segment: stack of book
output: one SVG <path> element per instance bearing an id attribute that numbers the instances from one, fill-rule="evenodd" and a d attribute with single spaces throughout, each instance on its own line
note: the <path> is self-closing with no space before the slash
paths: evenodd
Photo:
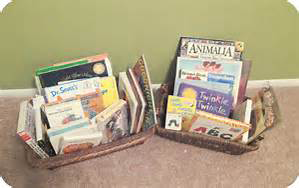
<path id="1" fill-rule="evenodd" d="M 21 103 L 19 117 L 17 133 L 21 138 L 25 142 L 42 158 L 46 158 L 60 154 L 65 154 L 79 151 L 135 134 L 148 129 L 155 125 L 156 121 L 150 77 L 144 56 L 140 57 L 134 67 L 129 69 L 125 72 L 119 73 L 118 84 L 117 79 L 113 75 L 110 61 L 107 54 L 102 54 L 71 61 L 52 65 L 40 68 L 35 72 L 35 78 L 38 94 L 31 99 Z"/>
<path id="2" fill-rule="evenodd" d="M 263 125 L 263 120 L 256 120 L 256 117 L 264 117 L 258 113 L 262 113 L 259 109 L 260 97 L 257 96 L 252 99 L 245 97 L 246 89 L 251 67 L 251 61 L 243 59 L 244 43 L 239 41 L 218 40 L 186 37 L 181 37 L 179 44 L 179 51 L 177 55 L 175 80 L 173 88 L 173 95 L 169 95 L 168 99 L 165 122 L 165 128 L 180 131 L 184 131 L 193 132 L 235 141 L 247 144 L 259 135 L 264 130 Z M 261 126 L 255 123 L 261 121 Z"/>

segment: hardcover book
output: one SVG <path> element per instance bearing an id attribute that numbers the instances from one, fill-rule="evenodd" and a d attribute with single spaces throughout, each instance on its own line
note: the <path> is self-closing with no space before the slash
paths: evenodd
<path id="1" fill-rule="evenodd" d="M 151 80 L 150 77 L 149 72 L 144 56 L 142 55 L 132 69 L 136 78 L 136 79 L 140 86 L 142 90 L 143 94 L 145 98 L 146 104 L 144 121 L 143 125 L 143 129 L 146 130 L 156 125 L 157 121 L 155 109 L 155 105 L 153 93 Z"/>
<path id="2" fill-rule="evenodd" d="M 146 102 L 139 84 L 137 81 L 135 76 L 132 70 L 132 69 L 129 68 L 127 72 L 127 75 L 133 89 L 133 91 L 136 97 L 138 103 L 137 112 L 136 116 L 137 116 L 134 127 L 136 127 L 136 130 L 134 130 L 134 133 L 136 133 L 140 132 L 143 124 L 145 111 L 146 103 Z"/>
<path id="3" fill-rule="evenodd" d="M 221 116 L 228 117 L 232 108 L 232 103 L 233 99 L 231 95 L 216 91 L 200 87 L 195 86 L 190 84 L 182 83 L 179 88 L 178 96 L 187 98 L 196 99 L 197 101 L 196 109 L 212 113 Z"/>
<path id="4" fill-rule="evenodd" d="M 49 156 L 38 144 L 36 141 L 35 133 L 34 118 L 34 110 L 29 101 L 22 101 L 20 105 L 20 109 L 19 113 L 18 122 L 17 133 L 24 142 L 40 157 L 43 158 L 48 158 Z"/>
<path id="5" fill-rule="evenodd" d="M 104 143 L 113 141 L 121 138 L 130 135 L 130 132 L 128 124 L 128 107 L 126 101 L 125 101 L 121 99 L 120 100 L 114 103 L 99 114 L 96 117 L 96 122 L 98 129 L 99 130 L 103 132 L 103 141 Z"/>
<path id="6" fill-rule="evenodd" d="M 243 133 L 249 130 L 251 125 L 235 120 L 219 116 L 205 112 L 201 111 L 197 111 L 195 115 L 192 118 L 189 123 L 189 131 L 192 132 L 204 134 L 211 136 L 218 137 L 223 139 L 232 140 L 236 140 L 240 138 Z"/>
<path id="7" fill-rule="evenodd" d="M 119 89 L 119 94 L 120 98 L 124 100 L 128 103 L 130 116 L 129 117 L 129 121 L 130 133 L 136 133 L 137 129 L 137 125 L 136 120 L 138 123 L 138 115 L 137 117 L 138 105 L 139 105 L 137 99 L 135 95 L 132 87 L 130 83 L 127 75 L 126 72 L 120 72 L 119 75 L 119 85 L 118 83 Z"/>
<path id="8" fill-rule="evenodd" d="M 221 59 L 234 60 L 241 60 L 243 51 L 244 51 L 244 43 L 239 41 L 221 40 L 207 39 L 201 38 L 185 37 L 181 37 L 180 42 L 180 51 L 179 55 L 182 57 L 201 58 Z"/>
<path id="9" fill-rule="evenodd" d="M 239 88 L 237 104 L 241 104 L 244 101 L 247 87 L 247 84 L 249 79 L 251 68 L 252 62 L 248 60 L 243 60 L 242 66 L 242 70 L 241 75 Z"/>
<path id="10" fill-rule="evenodd" d="M 165 124 L 165 128 L 168 129 L 177 130 L 179 131 L 183 129 L 184 130 L 186 129 L 184 125 L 184 123 L 194 115 L 196 110 L 196 100 L 194 99 L 180 97 L 174 96 L 169 95 L 168 97 L 167 110 Z"/>
<path id="11" fill-rule="evenodd" d="M 54 64 L 54 65 L 41 68 L 36 71 L 36 82 L 38 89 L 53 86 L 58 84 L 58 82 L 63 81 L 78 79 L 85 78 L 99 77 L 112 76 L 112 71 L 110 62 L 106 53 L 102 55 L 98 55 L 84 58 L 68 62 L 58 64 Z"/>
<path id="12" fill-rule="evenodd" d="M 215 60 L 199 59 L 191 58 L 187 58 L 178 57 L 177 62 L 176 75 L 174 88 L 178 87 L 177 84 L 178 79 L 180 79 L 180 74 L 181 70 L 195 71 L 206 72 L 208 76 L 207 75 L 208 79 L 210 73 L 217 74 L 230 75 L 234 76 L 233 86 L 232 90 L 232 94 L 234 99 L 233 104 L 233 106 L 235 106 L 237 102 L 239 89 L 240 79 L 241 77 L 242 63 L 241 61 L 237 61 Z M 220 83 L 225 83 L 222 79 L 218 79 Z M 215 81 L 214 83 L 217 83 L 216 82 L 215 78 L 213 81 Z M 210 80 L 212 83 L 211 79 L 211 77 Z"/>

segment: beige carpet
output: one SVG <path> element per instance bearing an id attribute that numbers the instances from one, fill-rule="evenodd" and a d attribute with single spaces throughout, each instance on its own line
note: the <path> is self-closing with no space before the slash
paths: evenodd
<path id="1" fill-rule="evenodd" d="M 27 188 L 32 187 L 43 188 L 54 187 L 58 188 L 63 187 L 67 188 L 72 187 L 239 187 L 267 187 L 272 188 L 276 187 L 283 188 L 290 184 L 299 174 L 299 128 L 298 121 L 299 111 L 298 107 L 299 103 L 299 88 L 275 88 L 276 94 L 279 100 L 283 121 L 280 125 L 265 133 L 265 138 L 260 144 L 259 150 L 238 156 L 233 156 L 225 154 L 174 142 L 155 136 L 144 144 L 124 151 L 117 152 L 113 154 L 52 170 L 44 170 L 31 168 L 26 162 L 22 143 L 15 133 L 16 129 L 20 98 L 0 98 L 0 125 L 1 129 L 0 134 L 0 175 L 11 185 L 16 188 L 23 187 Z"/>

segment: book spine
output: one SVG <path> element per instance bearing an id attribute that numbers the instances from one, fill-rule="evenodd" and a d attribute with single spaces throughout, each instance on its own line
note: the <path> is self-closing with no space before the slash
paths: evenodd
<path id="1" fill-rule="evenodd" d="M 32 148 L 34 152 L 38 154 L 41 158 L 46 159 L 44 158 L 49 158 L 49 156 L 37 143 L 27 132 L 20 132 L 22 133 L 18 133 L 18 134 L 25 143 Z"/>

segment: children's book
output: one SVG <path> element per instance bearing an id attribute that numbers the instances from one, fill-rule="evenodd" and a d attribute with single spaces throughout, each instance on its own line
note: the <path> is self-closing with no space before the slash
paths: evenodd
<path id="1" fill-rule="evenodd" d="M 197 103 L 196 108 L 198 110 L 209 112 L 220 116 L 227 117 L 228 117 L 232 108 L 232 104 L 233 100 L 232 95 L 201 87 L 200 87 L 185 83 L 182 83 L 179 88 L 178 95 L 178 96 L 187 98 L 196 99 Z"/>
<path id="2" fill-rule="evenodd" d="M 136 120 L 138 123 L 138 118 L 137 114 L 138 108 L 138 102 L 136 97 L 134 93 L 132 85 L 131 85 L 127 75 L 126 72 L 120 72 L 119 75 L 119 85 L 118 83 L 119 94 L 120 98 L 124 100 L 128 103 L 129 107 L 129 111 L 130 115 L 129 121 L 130 133 L 136 133 L 137 129 L 137 127 Z"/>
<path id="3" fill-rule="evenodd" d="M 168 97 L 167 110 L 165 124 L 165 128 L 168 129 L 181 131 L 179 130 L 185 130 L 184 123 L 194 115 L 196 110 L 196 100 L 194 99 L 180 97 L 174 96 L 169 95 Z"/>
<path id="4" fill-rule="evenodd" d="M 113 141 L 121 138 L 130 135 L 130 130 L 128 124 L 128 109 L 127 102 L 121 99 L 114 103 L 96 116 L 96 124 L 99 131 L 102 131 L 103 135 L 103 143 L 105 143 Z"/>
<path id="5" fill-rule="evenodd" d="M 127 72 L 127 75 L 133 89 L 133 91 L 135 95 L 138 102 L 137 112 L 136 116 L 137 116 L 134 127 L 137 129 L 133 132 L 136 133 L 140 132 L 144 121 L 144 117 L 145 113 L 146 102 L 139 84 L 137 81 L 135 76 L 131 68 L 129 68 Z"/>
<path id="6" fill-rule="evenodd" d="M 189 125 L 189 131 L 192 132 L 199 133 L 203 134 L 229 140 L 235 140 L 240 138 L 242 134 L 250 129 L 251 125 L 235 120 L 219 116 L 209 113 L 201 111 L 197 111 L 190 121 L 185 124 Z"/>
<path id="7" fill-rule="evenodd" d="M 247 84 L 249 79 L 251 68 L 252 62 L 248 60 L 243 60 L 242 63 L 242 70 L 240 82 L 238 96 L 237 104 L 241 104 L 244 100 L 246 96 L 245 97 L 247 86 Z"/>
<path id="8" fill-rule="evenodd" d="M 63 81 L 78 79 L 87 78 L 97 77 L 112 76 L 112 70 L 110 61 L 107 54 L 101 54 L 103 55 L 98 55 L 84 58 L 72 61 L 56 64 L 38 69 L 35 74 L 36 76 L 36 84 L 39 91 L 41 88 L 50 87 L 58 84 L 58 82 Z"/>
<path id="9" fill-rule="evenodd" d="M 244 51 L 244 43 L 239 41 L 223 40 L 218 40 L 201 38 L 185 37 L 181 37 L 180 42 L 180 51 L 179 55 L 182 57 L 201 58 L 221 59 L 234 60 L 241 60 L 243 51 Z"/>
<path id="10" fill-rule="evenodd" d="M 132 69 L 136 78 L 136 79 L 140 86 L 146 101 L 145 116 L 143 125 L 143 129 L 146 130 L 156 125 L 157 121 L 155 109 L 155 105 L 153 93 L 151 79 L 149 73 L 149 72 L 146 61 L 145 62 L 145 57 L 142 55 Z"/>
<path id="11" fill-rule="evenodd" d="M 217 74 L 230 75 L 234 76 L 233 86 L 232 90 L 232 94 L 234 99 L 233 106 L 237 103 L 239 88 L 241 74 L 242 66 L 242 62 L 240 61 L 236 61 L 216 60 L 212 60 L 193 58 L 187 58 L 178 57 L 177 62 L 176 75 L 174 88 L 178 87 L 177 84 L 178 79 L 180 79 L 180 74 L 181 70 L 199 71 L 204 72 L 206 73 L 208 82 L 209 75 L 210 73 Z M 225 83 L 222 79 L 218 79 L 220 83 Z M 227 78 L 229 78 L 228 75 Z"/>
<path id="12" fill-rule="evenodd" d="M 94 118 L 94 117 L 105 109 L 104 104 L 103 98 L 101 93 L 95 92 L 94 93 L 90 93 L 85 95 L 80 95 L 75 98 L 78 99 L 82 102 L 81 103 L 84 113 L 84 117 L 86 117 L 90 119 Z"/>
<path id="13" fill-rule="evenodd" d="M 30 101 L 22 101 L 20 105 L 20 109 L 19 113 L 18 122 L 17 133 L 20 137 L 39 157 L 44 158 L 48 158 L 49 156 L 38 144 L 36 141 L 35 129 L 34 122 L 34 110 L 32 106 L 29 102 Z"/>

